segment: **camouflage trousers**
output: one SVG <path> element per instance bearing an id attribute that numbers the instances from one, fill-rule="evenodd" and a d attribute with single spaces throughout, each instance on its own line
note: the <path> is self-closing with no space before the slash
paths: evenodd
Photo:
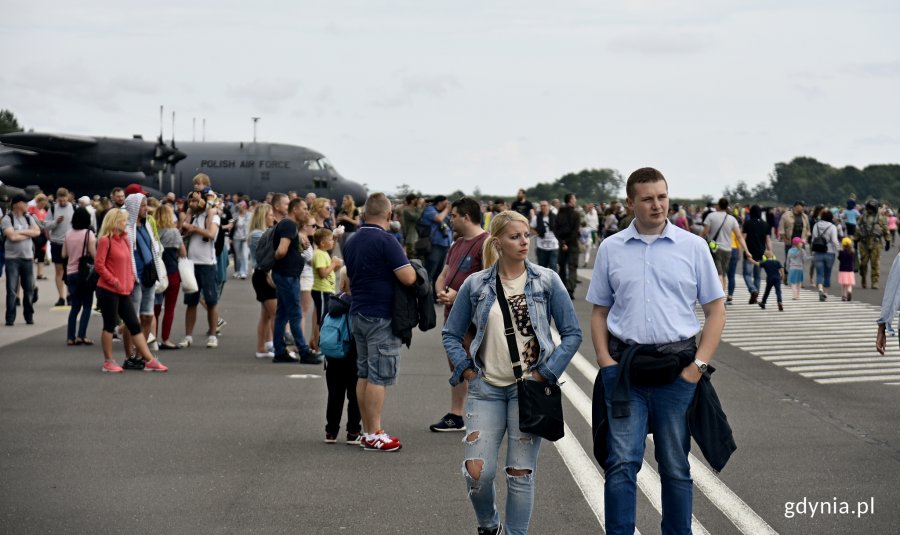
<path id="1" fill-rule="evenodd" d="M 872 286 L 876 286 L 879 282 L 880 268 L 880 255 L 883 245 L 879 240 L 874 242 L 859 242 L 859 271 L 862 287 L 866 288 L 866 278 L 867 272 L 871 267 L 871 282 Z"/>

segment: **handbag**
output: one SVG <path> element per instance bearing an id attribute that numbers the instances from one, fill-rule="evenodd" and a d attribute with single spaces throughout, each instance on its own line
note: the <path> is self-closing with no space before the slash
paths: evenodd
<path id="1" fill-rule="evenodd" d="M 99 276 L 95 269 L 94 262 L 94 258 L 89 255 L 87 251 L 87 246 L 91 231 L 87 230 L 85 234 L 85 238 L 83 246 L 82 254 L 78 261 L 77 284 L 79 289 L 83 289 L 88 292 L 94 291 L 99 280 Z"/>
<path id="2" fill-rule="evenodd" d="M 528 380 L 522 375 L 522 365 L 519 358 L 517 345 L 509 307 L 503 291 L 498 268 L 496 282 L 497 299 L 504 319 L 504 332 L 516 381 L 517 387 L 519 410 L 519 428 L 523 432 L 537 435 L 550 441 L 556 441 L 564 436 L 564 425 L 560 385 Z"/>
<path id="3" fill-rule="evenodd" d="M 192 261 L 181 256 L 178 261 L 179 276 L 180 274 L 182 288 L 185 294 L 195 293 L 200 290 L 194 272 L 194 265 Z"/>
<path id="4" fill-rule="evenodd" d="M 168 273 L 162 258 L 163 251 L 161 246 L 156 239 L 151 239 L 151 242 L 156 270 L 158 274 L 161 274 L 155 284 L 155 294 L 164 294 L 168 287 Z"/>

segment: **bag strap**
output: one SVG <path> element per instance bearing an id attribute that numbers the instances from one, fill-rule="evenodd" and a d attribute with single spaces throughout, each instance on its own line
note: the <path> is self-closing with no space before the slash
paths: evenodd
<path id="1" fill-rule="evenodd" d="M 504 334 L 506 339 L 514 374 L 517 381 L 523 381 L 522 366 L 519 357 L 517 344 L 515 336 L 515 330 L 512 323 L 511 315 L 501 282 L 498 267 L 496 279 L 496 284 L 497 300 L 503 316 L 504 326 Z"/>
<path id="2" fill-rule="evenodd" d="M 445 285 L 452 288 L 452 283 L 454 282 L 460 271 L 458 262 L 456 268 L 452 276 L 445 279 Z M 478 242 L 480 236 L 476 236 L 478 237 L 473 238 L 472 242 L 469 247 L 465 254 L 462 258 L 463 260 L 470 255 L 475 246 Z"/>
<path id="3" fill-rule="evenodd" d="M 713 241 L 717 241 L 718 236 L 727 221 L 727 219 L 729 216 L 729 214 L 725 213 L 725 218 L 724 216 L 723 221 L 717 231 L 713 237 Z"/>
<path id="4" fill-rule="evenodd" d="M 81 256 L 83 257 L 86 254 L 87 250 L 88 241 L 90 236 L 90 230 L 86 229 L 85 235 L 85 239 L 83 244 L 83 248 Z"/>

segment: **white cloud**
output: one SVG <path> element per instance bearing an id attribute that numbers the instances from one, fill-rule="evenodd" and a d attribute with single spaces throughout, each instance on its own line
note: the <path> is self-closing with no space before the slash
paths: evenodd
<path id="1" fill-rule="evenodd" d="M 632 33 L 613 38 L 608 45 L 609 50 L 617 53 L 636 54 L 647 56 L 661 56 L 699 54 L 712 48 L 716 40 L 711 35 L 698 33 L 662 33 L 648 32 L 646 33 Z"/>

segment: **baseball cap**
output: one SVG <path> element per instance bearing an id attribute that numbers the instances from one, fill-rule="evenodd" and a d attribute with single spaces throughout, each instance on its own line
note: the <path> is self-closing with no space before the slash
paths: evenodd
<path id="1" fill-rule="evenodd" d="M 13 196 L 11 203 L 11 205 L 15 204 L 19 202 L 27 202 L 27 198 L 23 195 L 21 194 L 17 194 Z"/>
<path id="2" fill-rule="evenodd" d="M 142 194 L 146 196 L 149 195 L 142 187 L 142 186 L 136 183 L 133 183 L 128 185 L 125 189 L 126 196 L 133 194 Z"/>
<path id="3" fill-rule="evenodd" d="M 802 244 L 803 242 L 802 238 L 798 237 L 794 237 L 791 242 L 792 244 L 793 245 Z"/>

